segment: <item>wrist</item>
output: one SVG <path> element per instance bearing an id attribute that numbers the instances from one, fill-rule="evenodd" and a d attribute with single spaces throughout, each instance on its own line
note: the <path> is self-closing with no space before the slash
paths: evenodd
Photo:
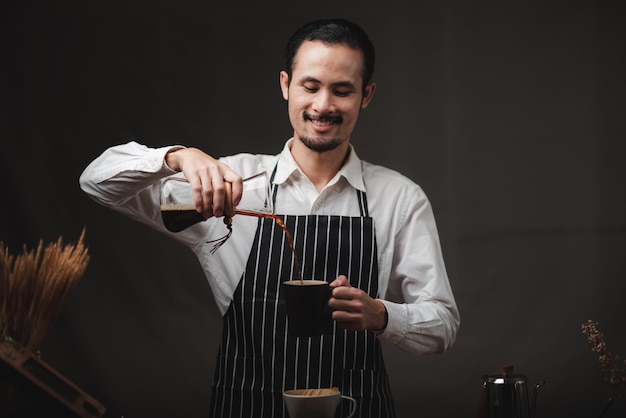
<path id="1" fill-rule="evenodd" d="M 177 146 L 170 148 L 166 153 L 164 157 L 165 163 L 170 169 L 174 171 L 179 172 L 181 171 L 180 167 L 180 163 L 178 161 L 178 155 L 176 155 L 176 151 L 178 151 L 182 149 L 184 149 L 185 148 L 180 146 Z"/>
<path id="2" fill-rule="evenodd" d="M 372 331 L 376 333 L 380 333 L 384 331 L 387 327 L 389 319 L 389 315 L 385 305 L 381 302 L 379 300 L 380 305 L 381 305 L 384 312 L 383 313 L 383 322 L 382 327 L 372 329 Z"/>

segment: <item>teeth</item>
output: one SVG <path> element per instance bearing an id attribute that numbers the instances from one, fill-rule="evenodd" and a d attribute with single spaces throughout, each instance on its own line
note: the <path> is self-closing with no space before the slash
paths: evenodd
<path id="1" fill-rule="evenodd" d="M 328 121 L 312 120 L 313 123 L 319 126 L 328 126 L 332 124 L 332 122 Z"/>

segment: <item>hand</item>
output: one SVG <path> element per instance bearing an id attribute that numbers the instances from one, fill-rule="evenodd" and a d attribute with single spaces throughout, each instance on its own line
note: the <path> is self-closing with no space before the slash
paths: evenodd
<path id="1" fill-rule="evenodd" d="M 340 327 L 349 330 L 382 330 L 385 326 L 385 317 L 386 309 L 383 303 L 379 300 L 371 298 L 367 293 L 360 289 L 351 286 L 346 276 L 342 275 L 329 284 L 332 291 L 332 295 L 329 301 L 329 307 L 333 310 L 332 317 Z"/>
<path id="2" fill-rule="evenodd" d="M 176 171 L 182 172 L 191 185 L 195 208 L 206 219 L 212 216 L 224 216 L 224 206 L 225 192 L 224 181 L 230 182 L 232 186 L 232 198 L 233 206 L 237 205 L 241 198 L 243 186 L 241 177 L 227 166 L 197 148 L 181 148 L 167 153 L 165 159 L 168 166 Z"/>

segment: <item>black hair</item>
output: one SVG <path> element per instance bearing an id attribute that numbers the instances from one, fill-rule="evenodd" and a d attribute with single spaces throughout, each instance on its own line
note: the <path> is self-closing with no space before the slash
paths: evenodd
<path id="1" fill-rule="evenodd" d="M 320 41 L 328 45 L 345 45 L 362 53 L 363 57 L 363 90 L 371 80 L 374 71 L 375 55 L 375 51 L 374 47 L 366 33 L 359 25 L 344 19 L 319 19 L 303 26 L 294 33 L 288 41 L 286 48 L 285 55 L 286 65 L 285 69 L 291 82 L 293 66 L 293 61 L 296 54 L 303 42 L 308 41 Z"/>

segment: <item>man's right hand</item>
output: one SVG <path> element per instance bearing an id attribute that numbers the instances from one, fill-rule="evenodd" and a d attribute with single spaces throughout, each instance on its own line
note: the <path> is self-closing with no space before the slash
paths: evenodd
<path id="1" fill-rule="evenodd" d="M 167 153 L 165 157 L 165 162 L 171 169 L 183 173 L 191 185 L 195 208 L 206 219 L 213 216 L 223 216 L 225 205 L 224 200 L 226 196 L 224 182 L 229 182 L 232 186 L 232 200 L 233 206 L 237 206 L 241 198 L 243 186 L 241 177 L 229 167 L 200 150 L 196 148 L 179 148 Z"/>

